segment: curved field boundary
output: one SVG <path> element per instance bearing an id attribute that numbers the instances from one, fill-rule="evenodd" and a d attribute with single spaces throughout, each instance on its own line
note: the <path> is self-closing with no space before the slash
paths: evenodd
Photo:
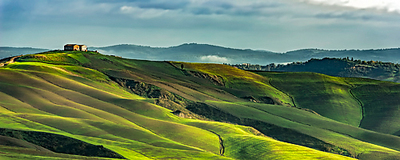
<path id="1" fill-rule="evenodd" d="M 225 152 L 225 148 L 223 140 L 220 135 L 213 131 L 207 130 L 210 132 L 218 136 L 220 145 L 220 150 L 219 151 L 221 156 L 223 156 Z"/>
<path id="2" fill-rule="evenodd" d="M 293 104 L 293 108 L 294 106 L 295 108 L 307 111 L 317 115 L 321 115 L 319 113 L 311 109 L 298 107 L 297 106 L 294 99 L 291 95 L 287 93 L 282 90 L 279 89 L 279 88 L 272 84 L 272 78 L 269 78 L 269 82 L 268 80 L 269 85 L 281 92 L 288 96 L 288 98 L 289 96 Z"/>
<path id="3" fill-rule="evenodd" d="M 271 86 L 281 92 L 285 94 L 289 97 L 290 97 L 293 104 L 295 108 L 299 108 L 299 109 L 301 108 L 297 107 L 294 99 L 292 96 L 280 89 L 274 85 L 272 83 L 272 78 L 269 78 L 268 82 L 270 86 Z"/>
<path id="4" fill-rule="evenodd" d="M 351 86 L 351 88 L 349 90 L 350 95 L 358 102 L 361 107 L 362 118 L 361 119 L 358 127 L 361 127 L 363 121 L 365 117 L 365 110 L 364 105 L 361 100 L 354 95 L 352 91 L 352 89 L 358 88 L 352 84 L 348 83 L 350 82 L 344 81 L 345 83 Z"/>
<path id="5" fill-rule="evenodd" d="M 363 121 L 365 116 L 365 111 L 364 106 L 361 100 L 359 99 L 353 94 L 352 89 L 353 88 L 349 89 L 349 92 L 354 99 L 357 100 L 358 103 L 360 104 L 362 112 L 361 111 L 362 115 L 362 118 L 361 119 L 358 127 L 361 127 Z"/>

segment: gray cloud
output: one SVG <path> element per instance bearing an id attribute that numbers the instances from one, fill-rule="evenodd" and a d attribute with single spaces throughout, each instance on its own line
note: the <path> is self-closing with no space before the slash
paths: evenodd
<path id="1" fill-rule="evenodd" d="M 142 2 L 128 3 L 130 4 L 125 6 L 140 8 L 145 9 L 170 10 L 169 11 L 173 10 L 177 10 L 182 14 L 205 15 L 220 15 L 239 16 L 241 15 L 246 16 L 251 15 L 253 16 L 262 15 L 266 9 L 277 8 L 283 6 L 283 3 L 272 1 L 252 1 L 248 2 L 240 1 L 225 1 L 221 0 L 217 1 L 183 1 L 180 3 L 171 3 L 171 1 L 164 1 L 161 0 L 157 1 L 152 1 L 144 3 Z"/>
<path id="2" fill-rule="evenodd" d="M 336 19 L 353 20 L 362 20 L 366 21 L 374 19 L 375 17 L 371 15 L 362 14 L 358 14 L 354 12 L 330 12 L 328 13 L 319 13 L 315 15 L 316 18 L 323 19 Z"/>
<path id="3" fill-rule="evenodd" d="M 136 3 L 138 7 L 143 8 L 164 9 L 162 10 L 178 10 L 186 7 L 191 3 L 188 1 L 182 0 L 166 1 L 160 0 L 156 1 L 152 0 L 154 1 L 141 1 L 137 3 Z"/>

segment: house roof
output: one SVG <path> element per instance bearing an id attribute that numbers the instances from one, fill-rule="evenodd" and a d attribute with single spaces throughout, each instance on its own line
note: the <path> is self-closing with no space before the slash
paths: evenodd
<path id="1" fill-rule="evenodd" d="M 74 46 L 78 44 L 65 44 L 67 45 L 63 45 L 66 46 Z"/>

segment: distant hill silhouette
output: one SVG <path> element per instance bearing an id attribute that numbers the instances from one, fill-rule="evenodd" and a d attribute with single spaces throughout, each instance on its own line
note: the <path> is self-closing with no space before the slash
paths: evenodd
<path id="1" fill-rule="evenodd" d="M 285 61 L 285 57 L 279 54 L 273 52 L 238 49 L 228 48 L 206 44 L 201 44 L 192 43 L 188 44 L 184 44 L 177 46 L 162 48 L 144 46 L 132 45 L 119 45 L 104 47 L 90 47 L 101 52 L 105 54 L 112 54 L 124 57 L 139 59 L 153 60 L 160 61 L 166 60 L 196 62 L 203 62 L 226 63 L 242 63 L 246 62 L 259 63 L 264 63 L 264 60 L 271 59 L 281 62 Z"/>
<path id="2" fill-rule="evenodd" d="M 199 62 L 210 62 L 236 64 L 247 63 L 265 65 L 272 63 L 284 63 L 302 61 L 306 61 L 312 58 L 321 58 L 328 57 L 337 58 L 352 57 L 355 59 L 365 60 L 384 61 L 396 63 L 400 63 L 400 48 L 386 49 L 364 50 L 332 50 L 310 49 L 306 49 L 291 51 L 284 53 L 246 49 L 237 49 L 205 44 L 190 43 L 169 47 L 153 47 L 125 44 L 103 47 L 90 47 L 91 49 L 98 50 L 102 53 L 107 54 L 112 54 L 129 58 L 153 60 L 163 61 L 164 60 Z"/>
<path id="3" fill-rule="evenodd" d="M 1 59 L 13 56 L 24 54 L 29 54 L 41 52 L 48 51 L 49 49 L 36 48 L 26 47 L 0 47 L 0 59 Z"/>
<path id="4" fill-rule="evenodd" d="M 286 63 L 307 61 L 312 58 L 326 58 L 324 57 L 338 58 L 353 57 L 354 59 L 358 59 L 368 61 L 372 60 L 377 61 L 400 63 L 400 48 L 367 50 L 333 50 L 311 49 L 303 49 L 282 53 L 258 50 L 229 48 L 225 47 L 207 44 L 186 43 L 181 45 L 168 47 L 153 47 L 128 44 L 122 44 L 103 47 L 88 47 L 89 50 L 97 50 L 103 54 L 113 55 L 136 59 L 160 61 L 178 61 L 195 62 L 218 63 L 238 64 L 247 63 L 265 65 L 272 63 Z M 26 47 L 24 48 L 4 47 L 0 47 L 0 58 L 4 58 L 22 54 L 43 52 L 49 49 L 33 48 Z"/>

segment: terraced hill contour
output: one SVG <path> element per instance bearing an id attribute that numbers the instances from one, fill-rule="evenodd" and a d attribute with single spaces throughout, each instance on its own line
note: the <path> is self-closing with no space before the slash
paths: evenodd
<path id="1" fill-rule="evenodd" d="M 299 73 L 250 72 L 219 64 L 202 64 L 178 62 L 158 62 L 124 59 L 119 57 L 107 56 L 94 52 L 76 52 L 52 51 L 18 57 L 0 69 L 0 128 L 14 132 L 4 132 L 3 136 L 11 137 L 40 146 L 41 141 L 37 134 L 48 134 L 58 138 L 60 143 L 64 136 L 70 141 L 78 142 L 84 146 L 92 145 L 104 151 L 94 155 L 56 150 L 63 147 L 63 143 L 51 144 L 40 150 L 29 147 L 10 145 L 0 145 L 0 157 L 11 159 L 63 158 L 67 159 L 74 158 L 78 159 L 90 157 L 95 158 L 160 159 L 339 159 L 371 159 L 400 158 L 400 140 L 396 123 L 397 92 L 396 88 L 397 84 L 370 80 L 332 77 L 319 74 Z M 381 98 L 389 96 L 384 103 L 378 103 Z M 82 153 L 87 150 L 81 147 Z M 372 89 L 375 94 L 369 94 Z M 391 110 L 390 114 L 384 111 Z"/>

